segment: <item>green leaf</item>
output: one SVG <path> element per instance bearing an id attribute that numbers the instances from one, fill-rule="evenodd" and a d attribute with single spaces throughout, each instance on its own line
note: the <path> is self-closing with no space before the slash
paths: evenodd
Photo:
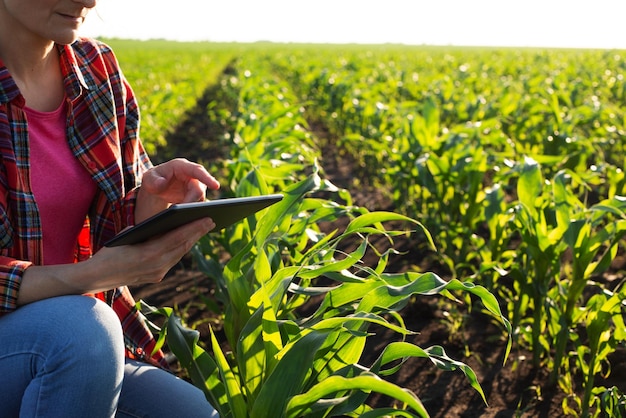
<path id="1" fill-rule="evenodd" d="M 368 334 L 360 330 L 361 325 L 355 325 L 354 327 L 338 328 L 330 334 L 320 349 L 321 355 L 314 361 L 313 368 L 318 373 L 312 376 L 313 380 L 320 381 L 340 370 L 347 366 L 358 363 L 365 348 L 366 338 Z M 352 329 L 357 330 L 355 333 Z"/>
<path id="2" fill-rule="evenodd" d="M 404 359 L 410 357 L 427 358 L 440 369 L 447 371 L 461 370 L 469 380 L 470 384 L 481 396 L 486 405 L 487 403 L 484 393 L 476 376 L 472 369 L 464 363 L 453 359 L 448 356 L 443 347 L 439 346 L 434 346 L 424 349 L 407 342 L 390 342 L 384 349 L 382 354 L 372 367 L 373 372 L 378 373 L 381 368 L 400 359 Z"/>
<path id="3" fill-rule="evenodd" d="M 327 332 L 312 332 L 299 339 L 294 343 L 286 346 L 279 355 L 280 360 L 264 384 L 253 406 L 250 416 L 252 418 L 275 418 L 283 416 L 287 400 L 293 395 L 299 392 L 303 386 L 307 375 L 310 371 L 312 364 L 317 352 L 327 338 Z"/>
<path id="4" fill-rule="evenodd" d="M 385 231 L 384 227 L 382 225 L 383 222 L 394 221 L 399 221 L 411 223 L 419 226 L 425 234 L 432 249 L 435 248 L 434 242 L 429 232 L 421 223 L 416 220 L 406 216 L 391 212 L 379 211 L 374 212 L 370 212 L 363 214 L 352 220 L 346 229 L 344 235 L 362 232 L 368 232 L 373 231 L 367 227 L 376 226 L 376 230 Z"/>
<path id="5" fill-rule="evenodd" d="M 366 252 L 368 245 L 367 241 L 363 240 L 356 250 L 350 253 L 347 253 L 343 259 L 339 260 L 330 260 L 325 263 L 315 264 L 307 266 L 303 266 L 298 275 L 300 277 L 304 279 L 312 279 L 323 275 L 329 272 L 334 272 L 346 270 L 362 260 Z"/>
<path id="6" fill-rule="evenodd" d="M 529 157 L 526 157 L 522 166 L 520 176 L 517 187 L 517 192 L 520 203 L 532 214 L 533 218 L 537 218 L 537 204 L 536 199 L 541 195 L 543 188 L 543 177 L 541 173 L 539 164 L 533 159 Z"/>
<path id="7" fill-rule="evenodd" d="M 246 324 L 242 329 L 236 350 L 236 357 L 240 375 L 241 375 L 242 385 L 246 389 L 247 402 L 253 401 L 256 397 L 261 388 L 267 366 L 266 356 L 262 333 L 262 318 L 264 307 L 260 306 L 251 316 Z"/>
<path id="8" fill-rule="evenodd" d="M 507 332 L 509 341 L 505 355 L 505 361 L 508 356 L 511 346 L 511 326 L 508 320 L 503 316 L 497 300 L 494 295 L 485 288 L 474 284 L 470 282 L 464 283 L 456 279 L 453 279 L 447 282 L 432 273 L 421 274 L 408 272 L 405 275 L 416 279 L 402 286 L 397 286 L 387 285 L 377 287 L 371 291 L 362 299 L 358 309 L 368 312 L 372 311 L 376 307 L 387 308 L 392 307 L 406 300 L 414 294 L 437 294 L 446 291 L 462 291 L 471 293 L 480 298 L 481 302 L 490 313 L 503 324 Z"/>
<path id="9" fill-rule="evenodd" d="M 187 328 L 182 325 L 180 318 L 172 314 L 168 318 L 164 328 L 167 328 L 167 338 L 168 346 L 176 356 L 182 367 L 187 370 L 195 386 L 203 390 L 207 398 L 220 413 L 224 417 L 230 409 L 225 403 L 226 390 L 218 375 L 219 370 L 216 363 L 210 355 L 197 345 L 199 338 L 199 332 Z"/>
<path id="10" fill-rule="evenodd" d="M 286 409 L 286 417 L 291 418 L 298 418 L 306 415 L 306 412 L 314 403 L 327 396 L 332 395 L 340 391 L 353 390 L 357 390 L 380 393 L 398 400 L 404 403 L 415 411 L 422 417 L 428 417 L 428 413 L 417 396 L 409 391 L 389 382 L 383 380 L 374 374 L 368 373 L 362 375 L 350 378 L 338 376 L 331 376 L 314 386 L 307 392 L 293 397 L 290 399 Z"/>
<path id="11" fill-rule="evenodd" d="M 415 333 L 402 326 L 399 326 L 391 323 L 379 315 L 369 312 L 360 311 L 355 313 L 343 316 L 335 316 L 324 319 L 312 324 L 307 324 L 311 329 L 318 330 L 334 330 L 340 327 L 345 327 L 355 330 L 359 328 L 364 324 L 375 324 L 389 329 L 403 335 L 409 335 Z"/>
<path id="12" fill-rule="evenodd" d="M 318 189 L 320 186 L 321 180 L 316 170 L 312 175 L 305 179 L 295 184 L 290 186 L 283 191 L 284 198 L 279 202 L 268 209 L 259 223 L 259 227 L 255 235 L 255 240 L 258 247 L 261 247 L 279 221 L 294 211 L 298 206 L 304 195 Z"/>
<path id="13" fill-rule="evenodd" d="M 210 327 L 211 340 L 211 344 L 215 358 L 216 363 L 224 386 L 229 407 L 233 417 L 240 417 L 247 416 L 247 408 L 243 390 L 238 378 L 233 371 L 224 355 L 212 329 Z"/>

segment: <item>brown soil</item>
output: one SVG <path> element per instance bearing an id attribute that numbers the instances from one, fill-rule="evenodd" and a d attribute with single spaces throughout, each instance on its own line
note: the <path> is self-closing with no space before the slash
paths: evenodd
<path id="1" fill-rule="evenodd" d="M 480 396 L 469 384 L 462 372 L 443 372 L 426 359 L 410 359 L 390 380 L 415 392 L 420 398 L 432 417 L 563 417 L 562 403 L 565 396 L 559 389 L 547 387 L 547 372 L 532 368 L 530 353 L 514 345 L 508 360 L 504 363 L 506 340 L 503 330 L 490 318 L 478 312 L 469 312 L 466 306 L 454 306 L 457 318 L 462 318 L 460 325 L 455 328 L 453 321 L 443 313 L 451 307 L 439 298 L 420 298 L 401 311 L 408 329 L 418 332 L 410 341 L 424 348 L 433 345 L 442 345 L 451 357 L 465 362 L 474 370 L 485 393 L 488 405 L 484 403 Z M 202 338 L 206 337 L 209 322 L 216 326 L 215 314 L 204 310 L 198 294 L 211 295 L 212 283 L 194 269 L 191 259 L 187 257 L 159 284 L 132 289 L 135 296 L 154 306 L 176 307 L 185 314 L 187 323 L 200 330 Z M 197 160 L 197 151 L 187 142 L 179 153 L 171 148 L 178 138 L 187 137 L 186 133 L 193 132 L 192 136 L 211 138 L 216 128 L 205 122 L 192 123 L 200 119 L 206 107 L 199 102 L 200 111 L 184 122 L 170 140 L 167 157 L 182 156 Z M 404 255 L 391 260 L 389 271 L 401 271 L 414 265 L 424 270 L 434 271 L 445 278 L 445 273 L 421 254 L 412 252 L 412 242 L 408 238 L 397 247 L 408 252 Z M 333 158 L 323 163 L 328 177 L 338 185 L 349 188 L 353 177 L 358 175 L 357 165 L 344 158 L 338 165 Z M 378 188 L 362 185 L 353 194 L 356 203 L 373 210 L 392 210 L 390 203 Z M 605 382 L 607 386 L 616 385 L 622 391 L 626 391 L 626 356 L 623 350 L 613 356 L 611 381 Z M 370 339 L 364 364 L 369 365 L 393 336 L 382 330 L 377 330 L 377 336 Z M 388 407 L 393 401 L 382 396 L 373 395 L 367 403 Z M 328 135 L 318 126 L 315 131 L 322 136 Z M 324 155 L 338 155 L 333 151 L 325 150 Z M 225 151 L 221 150 L 213 155 L 220 155 Z"/>

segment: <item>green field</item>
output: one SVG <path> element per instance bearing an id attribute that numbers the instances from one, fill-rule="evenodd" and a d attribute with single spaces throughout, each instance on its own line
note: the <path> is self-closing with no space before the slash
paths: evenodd
<path id="1" fill-rule="evenodd" d="M 401 335 L 408 334 L 402 320 L 403 308 L 435 293 L 449 302 L 439 305 L 446 310 L 453 299 L 493 316 L 512 346 L 530 351 L 534 368 L 550 371 L 546 386 L 556 386 L 563 395 L 562 413 L 577 416 L 625 416 L 625 387 L 604 387 L 596 382 L 610 374 L 610 358 L 624 347 L 626 335 L 623 318 L 626 294 L 622 259 L 626 226 L 625 134 L 626 130 L 626 51 L 365 46 L 138 42 L 109 40 L 140 100 L 144 141 L 156 158 L 190 154 L 208 164 L 224 179 L 223 196 L 287 192 L 286 204 L 200 243 L 194 252 L 199 267 L 216 283 L 216 302 L 206 301 L 206 309 L 219 315 L 228 341 L 193 341 L 192 334 L 173 342 L 181 328 L 169 325 L 170 345 L 195 381 L 225 416 L 421 416 L 428 413 L 416 395 L 385 381 L 397 359 L 424 356 L 444 368 L 464 371 L 473 387 L 483 393 L 471 370 L 436 347 L 421 348 L 407 342 L 389 342 L 379 361 L 366 367 L 359 363 L 371 325 L 383 326 Z M 387 262 L 394 250 L 379 251 L 375 265 L 362 263 L 375 235 L 393 242 L 413 229 L 413 246 L 436 271 L 422 271 L 418 260 L 411 260 L 404 272 L 390 271 Z M 377 189 L 394 210 L 355 205 L 355 191 Z M 338 187 L 330 182 L 329 167 L 351 166 L 351 181 Z M 370 390 L 396 399 L 388 408 L 366 404 Z M 300 308 L 322 299 L 313 316 L 303 318 Z M 334 232 L 323 226 L 343 219 L 351 222 Z M 294 361 L 305 366 L 293 370 Z"/>

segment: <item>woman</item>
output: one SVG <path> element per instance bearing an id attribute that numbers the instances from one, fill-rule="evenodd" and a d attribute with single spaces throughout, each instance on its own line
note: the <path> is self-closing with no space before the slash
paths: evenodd
<path id="1" fill-rule="evenodd" d="M 134 307 L 127 285 L 159 282 L 200 237 L 215 226 L 210 218 L 197 221 L 141 245 L 105 248 L 102 244 L 124 228 L 140 221 L 175 203 L 204 200 L 206 189 L 217 189 L 220 185 L 203 167 L 184 160 L 173 160 L 153 168 L 138 138 L 139 116 L 133 92 L 122 75 L 112 52 L 103 44 L 78 37 L 77 31 L 97 0 L 0 0 L 0 385 L 2 417 L 22 416 L 97 417 L 174 417 L 217 416 L 200 390 L 168 373 L 162 353 L 153 350 L 156 343 Z"/>

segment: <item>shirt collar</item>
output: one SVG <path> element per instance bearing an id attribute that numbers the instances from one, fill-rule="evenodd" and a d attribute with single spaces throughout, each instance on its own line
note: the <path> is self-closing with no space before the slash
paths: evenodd
<path id="1" fill-rule="evenodd" d="M 5 104 L 15 99 L 19 96 L 21 97 L 19 90 L 13 79 L 9 73 L 1 58 L 0 59 L 0 104 Z"/>
<path id="2" fill-rule="evenodd" d="M 96 85 L 94 82 L 95 78 L 87 64 L 81 66 L 74 49 L 71 45 L 57 45 L 60 55 L 61 67 L 64 78 L 64 83 L 67 97 L 73 100 L 79 97 L 84 89 L 89 90 Z M 19 89 L 0 57 L 0 104 L 5 104 L 18 98 L 23 103 Z"/>
<path id="3" fill-rule="evenodd" d="M 94 85 L 93 81 L 94 77 L 89 68 L 88 65 L 81 65 L 80 62 L 72 45 L 57 45 L 60 55 L 61 67 L 64 78 L 65 89 L 67 97 L 73 100 L 80 96 L 83 89 L 88 90 Z M 91 83 L 90 83 L 86 80 L 91 80 Z"/>

